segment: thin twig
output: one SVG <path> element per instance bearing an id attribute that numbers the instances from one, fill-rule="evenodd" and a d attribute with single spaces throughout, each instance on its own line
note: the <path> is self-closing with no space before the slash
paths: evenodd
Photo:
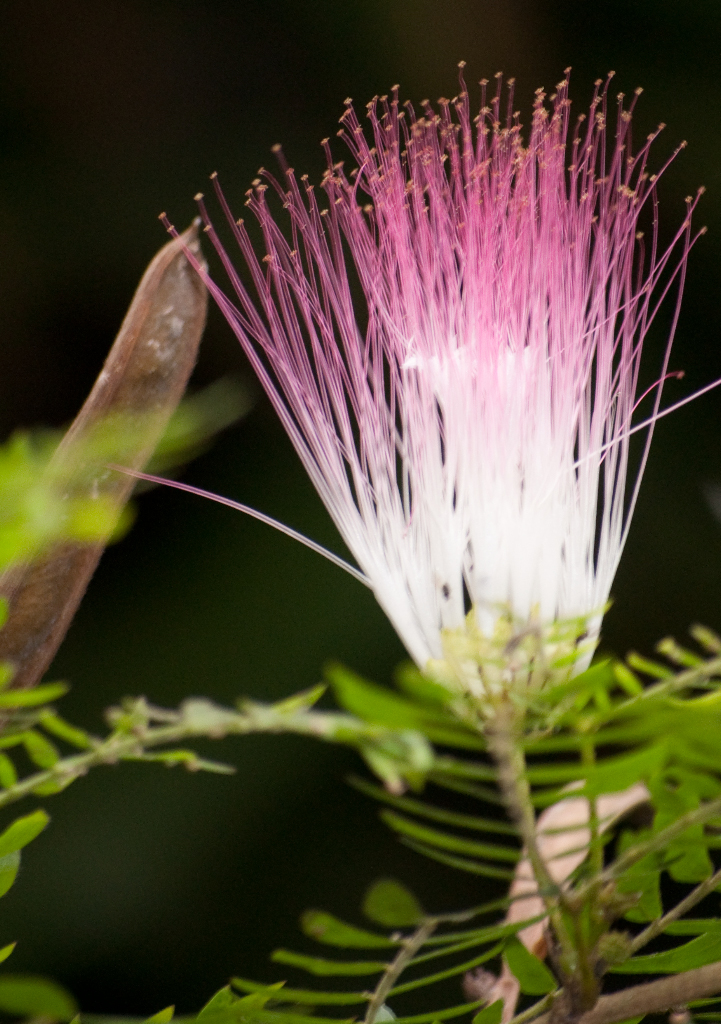
<path id="1" fill-rule="evenodd" d="M 349 715 L 330 712 L 302 710 L 290 713 L 269 705 L 249 703 L 240 712 L 224 708 L 204 699 L 192 699 L 184 702 L 179 711 L 165 711 L 150 708 L 142 698 L 130 704 L 129 716 L 136 711 L 140 719 L 146 712 L 148 717 L 131 729 L 116 730 L 103 740 L 90 738 L 92 749 L 63 758 L 50 768 L 36 772 L 0 791 L 0 808 L 15 802 L 50 784 L 64 786 L 87 773 L 90 768 L 103 764 L 113 764 L 119 761 L 144 759 L 146 750 L 199 737 L 218 739 L 231 735 L 247 735 L 253 733 L 292 733 L 353 745 L 380 740 L 392 730 L 367 724 Z M 165 724 L 151 724 L 160 717 Z"/>
<path id="2" fill-rule="evenodd" d="M 679 1005 L 683 1005 L 694 1000 L 716 995 L 721 991 L 721 961 L 696 969 L 600 997 L 595 1006 L 577 1019 L 575 1024 L 614 1024 L 647 1014 L 663 1012 Z M 547 1013 L 535 1019 L 534 1024 L 550 1024 L 551 1014 Z"/>
<path id="3" fill-rule="evenodd" d="M 435 930 L 439 922 L 437 918 L 425 918 L 421 924 L 412 935 L 402 940 L 401 948 L 382 976 L 369 1002 L 363 1024 L 373 1024 L 377 1013 L 384 1004 L 387 997 L 401 973 L 405 970 L 411 960 Z"/>
<path id="4" fill-rule="evenodd" d="M 556 993 L 549 993 L 536 1003 L 522 1012 L 514 1016 L 509 1024 L 526 1024 L 530 1021 L 534 1021 L 550 1007 L 553 1003 Z"/>
<path id="5" fill-rule="evenodd" d="M 507 705 L 498 707 L 492 724 L 487 733 L 488 748 L 496 763 L 498 770 L 498 782 L 508 811 L 519 831 L 554 932 L 563 952 L 566 969 L 570 972 L 574 970 L 576 958 L 574 946 L 568 933 L 560 908 L 564 901 L 563 892 L 554 881 L 539 847 L 535 813 L 531 799 L 530 786 L 527 779 L 525 755 L 520 739 L 515 709 Z"/>
<path id="6" fill-rule="evenodd" d="M 635 953 L 646 944 L 664 932 L 667 925 L 677 920 L 713 891 L 721 882 L 721 868 L 699 885 L 664 916 L 652 922 L 649 926 L 633 939 L 630 945 L 630 954 Z"/>
<path id="7" fill-rule="evenodd" d="M 573 897 L 574 901 L 580 904 L 588 895 L 591 890 L 615 880 L 629 868 L 649 854 L 660 851 L 694 825 L 702 824 L 721 812 L 721 797 L 716 799 L 686 813 L 658 832 L 649 840 L 636 844 L 616 859 L 601 873 L 590 879 L 587 883 L 576 890 Z"/>

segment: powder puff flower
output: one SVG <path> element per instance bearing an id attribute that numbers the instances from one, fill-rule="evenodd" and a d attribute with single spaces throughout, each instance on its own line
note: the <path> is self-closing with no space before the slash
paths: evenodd
<path id="1" fill-rule="evenodd" d="M 369 138 L 348 100 L 339 133 L 355 162 L 351 171 L 333 159 L 327 139 L 322 195 L 281 160 L 283 181 L 262 170 L 246 201 L 261 229 L 265 253 L 259 258 L 243 220 L 235 222 L 215 182 L 247 269 L 239 275 L 200 206 L 236 294 L 232 301 L 209 279 L 208 284 L 244 348 L 315 486 L 367 582 L 419 667 L 443 656 L 443 631 L 463 631 L 470 606 L 480 633 L 491 634 L 503 608 L 520 622 L 582 619 L 593 642 L 627 535 L 667 369 L 669 347 L 652 397 L 645 444 L 632 486 L 627 488 L 630 434 L 637 404 L 642 343 L 669 288 L 675 288 L 674 332 L 691 238 L 689 217 L 697 196 L 667 248 L 659 247 L 656 175 L 647 169 L 652 134 L 635 154 L 631 147 L 631 113 L 620 95 L 612 137 L 606 125 L 609 81 L 597 84 L 589 115 L 571 127 L 568 74 L 548 103 L 539 89 L 527 143 L 509 94 L 507 116 L 501 115 L 500 87 L 473 119 L 464 83 L 455 100 L 400 109 L 397 90 L 368 104 Z M 286 215 L 283 228 L 270 209 L 269 188 L 278 194 Z M 645 241 L 639 227 L 646 209 L 651 239 Z"/>

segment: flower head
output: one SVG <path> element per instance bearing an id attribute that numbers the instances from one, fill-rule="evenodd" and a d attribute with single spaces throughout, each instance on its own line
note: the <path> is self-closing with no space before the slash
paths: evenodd
<path id="1" fill-rule="evenodd" d="M 464 83 L 455 100 L 400 109 L 397 90 L 368 104 L 368 137 L 348 100 L 339 133 L 354 159 L 353 169 L 334 161 L 326 139 L 327 167 L 319 193 L 283 162 L 283 181 L 262 170 L 246 200 L 264 235 L 265 254 L 258 258 L 244 221 L 234 222 L 218 188 L 249 274 L 240 277 L 206 217 L 206 224 L 235 288 L 235 301 L 208 282 L 258 374 L 327 509 L 409 652 L 420 666 L 443 656 L 443 630 L 462 631 L 470 604 L 479 630 L 490 636 L 501 612 L 524 622 L 582 618 L 594 640 L 626 537 L 650 436 L 630 496 L 626 488 L 631 422 L 637 399 L 642 342 L 668 289 L 678 283 L 675 324 L 690 238 L 690 207 L 668 249 L 659 249 L 656 181 L 646 168 L 653 135 L 633 154 L 630 111 L 619 96 L 612 140 L 607 129 L 608 81 L 597 84 L 589 115 L 571 124 L 568 75 L 549 99 L 538 90 L 527 143 L 508 92 L 508 116 L 501 115 L 501 84 L 473 120 Z M 268 188 L 277 192 L 287 215 L 285 231 L 272 214 Z M 650 206 L 652 226 L 649 243 L 639 233 L 639 217 Z M 653 426 L 668 359 L 668 348 L 649 421 Z"/>

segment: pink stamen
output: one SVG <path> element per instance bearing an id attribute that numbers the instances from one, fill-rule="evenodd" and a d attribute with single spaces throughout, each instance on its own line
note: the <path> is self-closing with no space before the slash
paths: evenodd
<path id="1" fill-rule="evenodd" d="M 214 187 L 246 266 L 237 272 L 199 197 L 201 215 L 235 292 L 234 302 L 198 267 L 244 348 L 328 510 L 383 607 L 418 665 L 441 654 L 441 629 L 463 627 L 467 592 L 483 627 L 491 629 L 500 604 L 524 619 L 536 608 L 545 620 L 586 615 L 596 635 L 623 547 L 660 408 L 671 343 L 680 308 L 696 198 L 689 200 L 681 225 L 665 250 L 660 245 L 657 185 L 670 160 L 653 176 L 647 168 L 654 132 L 635 154 L 631 151 L 631 113 L 618 98 L 614 139 L 607 137 L 608 80 L 598 85 L 585 126 L 580 118 L 569 143 L 568 73 L 547 105 L 544 91 L 538 90 L 527 142 L 510 103 L 502 121 L 500 77 L 495 98 L 472 119 L 463 76 L 454 100 L 401 109 L 397 89 L 367 105 L 369 131 L 365 133 L 349 100 L 338 132 L 356 164 L 348 173 L 324 141 L 328 165 L 318 193 L 280 157 L 281 181 L 263 169 L 246 196 L 263 238 L 264 255 L 259 259 L 243 220 L 236 221 L 214 175 Z M 657 383 L 636 399 L 643 339 L 671 289 L 676 293 L 669 340 Z M 648 433 L 630 495 L 626 494 L 630 435 L 643 427 Z M 638 403 L 653 391 L 653 410 L 643 424 L 630 426 Z M 274 195 L 280 198 L 289 226 L 283 231 L 270 209 Z M 639 230 L 646 209 L 652 224 L 647 247 Z"/>

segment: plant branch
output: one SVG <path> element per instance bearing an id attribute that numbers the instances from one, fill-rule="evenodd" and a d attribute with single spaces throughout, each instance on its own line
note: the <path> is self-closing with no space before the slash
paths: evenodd
<path id="1" fill-rule="evenodd" d="M 563 893 L 553 879 L 539 847 L 535 813 L 531 799 L 531 793 L 526 771 L 526 762 L 517 721 L 517 712 L 509 703 L 497 707 L 495 716 L 487 731 L 488 748 L 496 763 L 498 770 L 498 783 L 509 814 L 517 826 L 542 897 L 557 939 L 561 947 L 566 971 L 572 972 L 576 965 L 576 955 L 574 946 L 565 924 L 560 907 L 564 900 Z"/>
<path id="2" fill-rule="evenodd" d="M 595 1006 L 577 1019 L 576 1024 L 614 1024 L 651 1013 L 659 1013 L 701 998 L 717 995 L 721 990 L 721 961 L 696 969 L 600 997 Z M 550 1024 L 552 1014 L 546 1013 L 535 1019 L 534 1024 Z"/>
<path id="3" fill-rule="evenodd" d="M 435 930 L 439 923 L 438 918 L 425 918 L 422 923 L 413 934 L 401 941 L 401 948 L 382 976 L 369 1002 L 363 1024 L 373 1024 L 376 1016 L 401 973 L 405 970 L 411 960 Z"/>
<path id="4" fill-rule="evenodd" d="M 126 760 L 144 760 L 163 757 L 163 753 L 152 755 L 146 752 L 154 748 L 195 738 L 220 739 L 230 735 L 247 735 L 253 733 L 292 733 L 345 744 L 358 748 L 362 754 L 369 748 L 382 748 L 391 741 L 396 745 L 390 754 L 396 755 L 398 771 L 412 767 L 415 757 L 431 756 L 420 735 L 403 735 L 384 727 L 369 725 L 347 714 L 308 710 L 308 704 L 319 697 L 322 689 L 275 705 L 247 703 L 238 711 L 222 707 L 202 697 L 185 700 L 178 711 L 154 708 L 142 698 L 125 701 L 123 708 L 110 709 L 109 717 L 115 729 L 105 740 L 87 737 L 90 749 L 61 759 L 53 766 L 34 773 L 0 791 L 0 808 L 52 786 L 63 788 L 95 766 Z M 191 770 L 208 768 L 223 771 L 233 771 L 227 767 L 208 764 L 189 751 L 169 751 L 167 763 L 182 762 Z M 402 740 L 407 741 L 407 747 L 397 745 Z"/>
<path id="5" fill-rule="evenodd" d="M 686 813 L 657 833 L 650 839 L 633 846 L 614 861 L 601 873 L 592 878 L 584 885 L 579 887 L 574 893 L 574 901 L 582 902 L 591 892 L 600 886 L 615 880 L 625 871 L 649 854 L 660 851 L 694 825 L 702 824 L 721 813 L 721 797 L 716 799 Z"/>
<path id="6" fill-rule="evenodd" d="M 633 954 L 649 942 L 664 932 L 667 925 L 677 920 L 708 895 L 721 884 L 721 868 L 699 885 L 664 916 L 654 921 L 633 939 L 629 948 L 629 955 Z"/>
<path id="7" fill-rule="evenodd" d="M 549 993 L 536 1003 L 522 1012 L 514 1016 L 509 1024 L 525 1024 L 530 1021 L 536 1021 L 537 1018 L 553 1005 L 555 993 Z"/>
<path id="8" fill-rule="evenodd" d="M 606 716 L 610 719 L 641 705 L 647 700 L 686 689 L 711 678 L 721 676 L 721 656 L 717 656 L 702 663 L 645 688 L 642 692 L 623 701 L 614 707 L 611 715 Z"/>

